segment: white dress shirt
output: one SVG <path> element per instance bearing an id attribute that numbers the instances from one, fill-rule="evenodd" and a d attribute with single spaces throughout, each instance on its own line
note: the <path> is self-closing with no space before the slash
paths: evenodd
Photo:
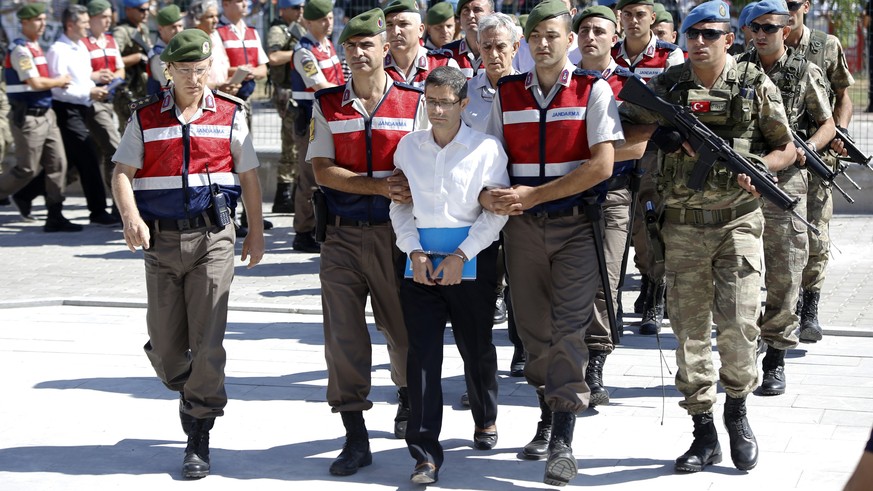
<path id="1" fill-rule="evenodd" d="M 395 166 L 403 171 L 408 180 L 413 200 L 413 204 L 391 204 L 390 216 L 397 238 L 397 246 L 406 253 L 422 248 L 419 238 L 418 228 L 455 228 L 470 227 L 467 238 L 458 246 L 470 260 L 495 241 L 508 218 L 483 209 L 477 199 L 484 188 L 509 187 L 507 156 L 501 144 L 494 138 L 471 129 L 462 123 L 456 137 L 444 147 L 439 147 L 433 139 L 432 130 L 419 130 L 406 135 L 400 141 L 394 156 Z"/>
<path id="2" fill-rule="evenodd" d="M 97 85 L 91 78 L 92 70 L 90 53 L 81 41 L 74 42 L 65 35 L 61 35 L 59 39 L 52 45 L 46 54 L 46 58 L 50 77 L 56 77 L 69 74 L 72 79 L 70 84 L 65 88 L 51 88 L 53 99 L 63 102 L 88 106 L 92 105 L 90 94 L 91 89 Z"/>
<path id="3" fill-rule="evenodd" d="M 496 91 L 487 77 L 486 71 L 482 69 L 472 78 L 468 82 L 468 89 L 467 94 L 469 101 L 462 115 L 462 119 L 468 126 L 474 130 L 485 133 L 488 117 Z M 513 69 L 512 74 L 519 73 Z"/>

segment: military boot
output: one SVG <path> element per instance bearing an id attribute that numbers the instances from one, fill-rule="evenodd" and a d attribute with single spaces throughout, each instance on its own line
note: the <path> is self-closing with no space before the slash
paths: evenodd
<path id="1" fill-rule="evenodd" d="M 646 311 L 647 306 L 646 302 L 648 298 L 649 283 L 649 279 L 647 275 L 644 274 L 641 276 L 640 293 L 634 303 L 634 314 L 642 314 Z"/>
<path id="2" fill-rule="evenodd" d="M 730 438 L 731 459 L 737 469 L 746 471 L 754 468 L 758 461 L 758 447 L 756 439 L 748 422 L 746 415 L 745 397 L 739 398 L 733 398 L 727 395 L 724 412 L 724 422 Z"/>
<path id="3" fill-rule="evenodd" d="M 397 393 L 399 402 L 395 419 L 394 430 L 394 434 L 397 439 L 405 439 L 407 429 L 407 425 L 411 412 L 409 404 L 408 390 L 407 387 L 400 387 Z"/>
<path id="4" fill-rule="evenodd" d="M 184 478 L 189 479 L 198 479 L 209 475 L 210 470 L 209 457 L 209 431 L 213 428 L 214 422 L 214 418 L 207 418 L 203 419 L 193 418 L 193 422 L 189 424 L 188 438 L 183 465 L 182 473 Z"/>
<path id="5" fill-rule="evenodd" d="M 821 327 L 818 320 L 818 304 L 820 297 L 820 293 L 806 290 L 803 293 L 803 305 L 801 311 L 800 331 L 799 336 L 801 342 L 809 343 L 813 343 L 821 340 L 823 335 Z"/>
<path id="6" fill-rule="evenodd" d="M 538 423 L 536 433 L 532 440 L 523 448 L 523 455 L 526 459 L 537 460 L 544 458 L 548 455 L 548 447 L 552 432 L 552 412 L 546 402 L 542 391 L 537 390 L 537 394 L 541 411 L 541 419 Z"/>
<path id="7" fill-rule="evenodd" d="M 564 486 L 577 475 L 578 470 L 576 461 L 571 446 L 574 432 L 576 417 L 573 412 L 554 412 L 553 417 L 553 424 L 552 433 L 548 448 L 548 457 L 543 483 L 555 486 Z"/>
<path id="8" fill-rule="evenodd" d="M 604 364 L 607 357 L 607 351 L 590 350 L 585 380 L 590 390 L 590 400 L 589 405 L 592 407 L 600 405 L 607 405 L 609 402 L 609 392 L 603 385 L 602 377 Z"/>
<path id="9" fill-rule="evenodd" d="M 643 316 L 639 331 L 640 335 L 653 335 L 659 333 L 661 329 L 661 325 L 664 316 L 666 283 L 662 277 L 659 281 L 650 283 L 649 290 L 649 297 L 646 310 Z"/>
<path id="10" fill-rule="evenodd" d="M 272 213 L 295 213 L 294 202 L 294 193 L 295 183 L 287 183 L 277 182 L 276 191 L 272 207 Z"/>
<path id="11" fill-rule="evenodd" d="M 784 361 L 786 350 L 781 350 L 768 346 L 765 356 L 762 363 L 763 375 L 760 394 L 765 396 L 774 395 L 781 395 L 785 393 L 786 387 L 786 379 L 784 371 Z"/>
<path id="12" fill-rule="evenodd" d="M 675 471 L 680 472 L 700 472 L 707 465 L 721 463 L 722 455 L 712 413 L 693 415 L 694 428 L 693 433 L 694 439 L 689 450 L 675 460 Z"/>
<path id="13" fill-rule="evenodd" d="M 48 205 L 48 215 L 43 228 L 44 232 L 75 232 L 83 230 L 83 226 L 73 223 L 63 216 L 62 211 L 62 205 L 58 202 L 57 204 Z"/>
<path id="14" fill-rule="evenodd" d="M 180 392 L 179 407 L 179 415 L 182 428 L 184 433 L 187 435 L 190 433 L 193 426 L 196 421 L 196 419 L 185 411 L 187 404 L 187 402 L 184 396 L 184 392 Z"/>
<path id="15" fill-rule="evenodd" d="M 332 463 L 329 470 L 330 474 L 338 476 L 348 476 L 356 473 L 359 468 L 372 464 L 372 455 L 370 449 L 367 430 L 365 424 L 362 411 L 345 411 L 340 413 L 346 432 L 346 440 L 340 455 Z"/>

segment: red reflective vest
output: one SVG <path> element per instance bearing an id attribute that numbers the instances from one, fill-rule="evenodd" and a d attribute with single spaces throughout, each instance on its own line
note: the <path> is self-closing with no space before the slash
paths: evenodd
<path id="1" fill-rule="evenodd" d="M 385 56 L 384 65 L 386 73 L 394 80 L 403 83 L 407 83 L 416 87 L 423 88 L 426 79 L 430 71 L 438 67 L 447 65 L 451 59 L 450 52 L 441 50 L 426 51 L 426 55 L 420 50 L 412 68 L 416 73 L 412 80 L 408 81 L 395 64 L 392 55 L 389 53 Z"/>
<path id="2" fill-rule="evenodd" d="M 140 107 L 135 113 L 141 128 L 143 144 L 143 167 L 136 172 L 133 182 L 134 193 L 141 216 L 145 219 L 171 218 L 178 219 L 197 216 L 211 205 L 210 183 L 218 185 L 227 197 L 228 204 L 232 209 L 240 193 L 239 177 L 233 172 L 233 158 L 231 152 L 231 139 L 234 116 L 240 106 L 235 102 L 207 91 L 201 116 L 191 123 L 183 124 L 176 118 L 173 99 L 169 91 L 163 91 L 153 103 Z"/>
<path id="3" fill-rule="evenodd" d="M 231 68 L 246 65 L 258 66 L 258 49 L 260 46 L 260 41 L 254 28 L 247 26 L 243 39 L 239 39 L 233 31 L 231 25 L 225 25 L 217 29 L 230 63 Z"/>
<path id="4" fill-rule="evenodd" d="M 345 84 L 345 78 L 343 73 L 342 64 L 337 55 L 333 44 L 328 39 L 327 43 L 329 48 L 328 52 L 318 49 L 319 45 L 312 40 L 308 36 L 304 36 L 299 42 L 295 50 L 302 49 L 306 49 L 313 55 L 327 82 L 332 83 L 338 86 Z M 311 107 L 311 102 L 314 98 L 315 89 L 312 87 L 307 88 L 302 77 L 294 67 L 294 62 L 292 56 L 291 67 L 292 99 L 299 102 L 306 101 L 307 107 Z"/>
<path id="5" fill-rule="evenodd" d="M 504 77 L 498 83 L 503 125 L 503 134 L 509 161 L 510 180 L 513 185 L 538 186 L 570 173 L 590 158 L 590 150 L 587 138 L 586 119 L 586 109 L 593 84 L 600 78 L 600 73 L 580 70 L 571 73 L 568 69 L 562 77 L 570 77 L 568 86 L 559 85 L 559 89 L 547 107 L 540 108 L 529 86 L 533 76 L 532 72 Z M 557 211 L 581 204 L 581 196 L 572 196 L 537 206 L 527 211 L 532 213 Z"/>
<path id="6" fill-rule="evenodd" d="M 620 41 L 613 46 L 612 51 L 612 56 L 618 65 L 627 68 L 632 72 L 639 76 L 645 82 L 666 70 L 667 63 L 669 56 L 679 47 L 673 44 L 658 40 L 657 39 L 654 46 L 649 46 L 639 62 L 632 67 L 623 56 L 620 56 L 622 44 L 625 41 Z"/>
<path id="7" fill-rule="evenodd" d="M 28 50 L 33 60 L 33 64 L 36 68 L 40 77 L 50 77 L 46 59 L 40 46 L 35 42 L 28 42 L 23 39 L 15 39 L 4 60 L 4 70 L 6 85 L 6 92 L 10 101 L 24 103 L 29 107 L 37 107 L 46 108 L 51 107 L 52 98 L 50 90 L 35 91 L 24 81 L 20 79 L 17 70 L 11 66 L 11 54 L 16 49 L 23 48 Z"/>
<path id="8" fill-rule="evenodd" d="M 99 46 L 96 39 L 90 36 L 86 37 L 81 40 L 89 52 L 91 60 L 92 71 L 98 71 L 103 69 L 107 69 L 114 72 L 118 69 L 118 61 L 121 57 L 116 43 L 111 35 L 107 33 L 105 35 L 105 49 Z"/>
<path id="9" fill-rule="evenodd" d="M 329 88 L 317 93 L 317 102 L 331 130 L 335 151 L 335 164 L 363 176 L 382 178 L 389 176 L 395 169 L 393 159 L 397 144 L 402 137 L 415 130 L 415 119 L 419 106 L 422 102 L 422 90 L 395 82 L 384 97 L 374 113 L 367 119 L 352 106 L 350 90 L 345 86 Z M 384 222 L 389 220 L 388 212 L 390 201 L 383 196 L 366 196 L 347 193 L 323 187 L 330 212 L 336 215 L 362 221 Z"/>
<path id="10" fill-rule="evenodd" d="M 482 67 L 481 59 L 477 59 L 469 49 L 465 38 L 447 44 L 442 47 L 443 50 L 447 50 L 451 52 L 451 56 L 458 64 L 462 72 L 469 81 Z"/>

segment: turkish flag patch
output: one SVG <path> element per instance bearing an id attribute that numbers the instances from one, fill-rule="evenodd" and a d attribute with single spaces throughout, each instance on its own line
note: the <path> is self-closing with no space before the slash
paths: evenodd
<path id="1" fill-rule="evenodd" d="M 703 113 L 710 112 L 711 105 L 710 101 L 693 101 L 689 103 L 693 112 Z"/>

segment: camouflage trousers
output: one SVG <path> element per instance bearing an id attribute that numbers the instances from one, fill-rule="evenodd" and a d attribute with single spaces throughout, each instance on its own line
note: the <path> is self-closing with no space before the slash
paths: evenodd
<path id="1" fill-rule="evenodd" d="M 658 155 L 657 151 L 646 151 L 640 163 L 640 168 L 643 172 L 637 197 L 637 204 L 634 216 L 632 238 L 635 254 L 633 259 L 636 267 L 642 275 L 647 275 L 651 278 L 658 279 L 664 275 L 663 268 L 656 264 L 645 225 L 645 201 L 652 201 L 657 210 L 661 200 L 657 187 L 656 173 L 658 169 Z"/>
<path id="2" fill-rule="evenodd" d="M 808 256 L 808 234 L 806 226 L 798 219 L 791 214 L 783 211 L 766 200 L 763 209 L 765 224 L 763 239 L 764 261 L 765 266 L 764 281 L 767 290 L 765 307 L 759 322 L 762 338 L 769 346 L 783 350 L 796 347 L 799 341 L 795 332 L 799 323 L 799 317 L 795 312 L 795 306 L 798 300 L 802 275 Z M 807 189 L 808 185 L 807 172 L 797 167 L 792 166 L 779 174 L 779 187 L 791 196 L 799 197 L 801 201 L 796 208 L 801 215 L 805 215 Z"/>
<path id="3" fill-rule="evenodd" d="M 829 237 L 829 222 L 833 214 L 833 207 L 832 190 L 823 184 L 820 178 L 810 174 L 807 198 L 807 219 L 822 233 L 818 236 L 808 231 L 809 245 L 809 256 L 802 277 L 802 286 L 805 291 L 821 292 L 825 278 L 825 272 L 829 257 L 830 242 Z"/>
<path id="4" fill-rule="evenodd" d="M 610 191 L 602 205 L 603 221 L 604 251 L 613 305 L 617 310 L 617 289 L 621 272 L 621 265 L 628 232 L 630 193 L 626 188 L 614 191 Z M 606 307 L 606 299 L 603 288 L 599 287 L 595 299 L 595 313 L 594 318 L 586 333 L 585 341 L 589 349 L 611 353 L 614 349 L 615 340 L 612 339 Z"/>
<path id="5" fill-rule="evenodd" d="M 273 102 L 282 123 L 281 128 L 281 152 L 277 166 L 277 183 L 286 184 L 292 184 L 296 182 L 298 154 L 294 136 L 295 120 L 293 107 L 289 108 L 291 89 L 275 88 L 273 95 Z"/>
<path id="6" fill-rule="evenodd" d="M 757 325 L 761 279 L 761 238 L 764 222 L 762 211 L 758 210 L 724 224 L 713 226 L 699 226 L 665 223 L 662 232 L 666 255 L 667 302 L 670 307 L 670 322 L 679 344 L 676 354 L 677 364 L 676 387 L 686 398 L 679 404 L 692 415 L 710 412 L 716 400 L 716 372 L 713 364 L 711 337 L 714 322 L 716 326 L 716 340 L 721 362 L 718 377 L 727 394 L 733 397 L 742 397 L 753 391 L 757 385 L 756 346 L 760 331 Z"/>

